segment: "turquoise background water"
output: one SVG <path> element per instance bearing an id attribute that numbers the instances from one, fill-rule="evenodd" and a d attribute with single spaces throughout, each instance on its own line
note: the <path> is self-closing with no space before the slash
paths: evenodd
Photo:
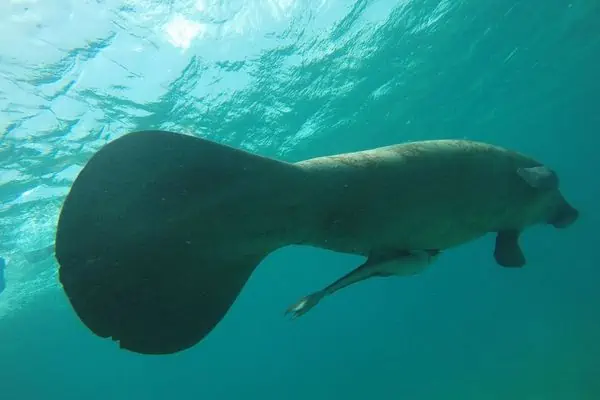
<path id="1" fill-rule="evenodd" d="M 0 399 L 419 399 L 600 399 L 600 280 L 598 246 L 600 87 L 600 4 L 597 0 L 551 1 L 313 0 L 153 1 L 8 0 L 0 4 L 0 254 L 7 259 L 7 290 L 0 295 Z M 420 139 L 465 138 L 487 141 L 531 154 L 558 171 L 565 196 L 582 212 L 579 222 L 565 231 L 540 226 L 527 232 L 522 241 L 529 263 L 524 269 L 503 269 L 493 262 L 491 236 L 450 251 L 420 277 L 372 280 L 339 292 L 297 321 L 285 320 L 283 310 L 298 298 L 324 286 L 360 263 L 362 258 L 303 247 L 279 249 L 260 266 L 223 322 L 200 344 L 186 352 L 159 358 L 127 353 L 92 335 L 76 318 L 58 284 L 55 259 L 30 253 L 52 244 L 60 204 L 79 170 L 98 147 L 130 130 L 159 128 L 191 133 L 266 155 L 290 161 Z"/>

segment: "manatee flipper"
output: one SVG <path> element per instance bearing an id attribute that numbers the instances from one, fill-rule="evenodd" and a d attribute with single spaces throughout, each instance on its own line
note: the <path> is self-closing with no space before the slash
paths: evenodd
<path id="1" fill-rule="evenodd" d="M 440 252 L 437 250 L 417 250 L 413 251 L 407 251 L 381 252 L 373 254 L 361 265 L 325 288 L 302 298 L 287 309 L 285 314 L 292 314 L 292 318 L 296 318 L 303 315 L 315 306 L 325 297 L 355 283 L 374 277 L 405 276 L 418 274 L 437 258 Z"/>
<path id="2" fill-rule="evenodd" d="M 506 267 L 522 267 L 526 262 L 525 257 L 520 247 L 519 242 L 520 231 L 516 230 L 506 230 L 497 232 L 494 255 L 495 259 L 499 265 Z"/>
<path id="3" fill-rule="evenodd" d="M 92 157 L 75 180 L 61 210 L 56 234 L 55 251 L 59 266 L 59 278 L 74 310 L 84 324 L 95 334 L 118 341 L 121 348 L 144 354 L 169 354 L 189 348 L 206 336 L 225 315 L 255 268 L 273 248 L 259 246 L 258 240 L 270 226 L 265 226 L 264 203 L 278 200 L 277 181 L 289 179 L 296 170 L 289 164 L 258 156 L 195 137 L 160 131 L 148 131 L 127 134 L 107 144 Z"/>

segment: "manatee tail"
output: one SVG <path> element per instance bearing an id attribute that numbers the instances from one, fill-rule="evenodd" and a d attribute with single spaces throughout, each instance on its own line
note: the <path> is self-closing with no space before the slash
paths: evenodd
<path id="1" fill-rule="evenodd" d="M 264 222 L 264 200 L 278 201 L 277 180 L 285 181 L 298 170 L 290 164 L 255 155 L 195 137 L 161 131 L 132 132 L 108 144 L 93 156 L 77 177 L 64 203 L 59 219 L 55 245 L 56 257 L 60 265 L 59 278 L 74 310 L 89 329 L 101 337 L 112 337 L 123 348 L 143 354 L 169 354 L 189 348 L 206 336 L 224 316 L 260 261 L 279 246 L 257 238 L 264 237 L 267 231 L 273 233 L 273 227 Z"/>

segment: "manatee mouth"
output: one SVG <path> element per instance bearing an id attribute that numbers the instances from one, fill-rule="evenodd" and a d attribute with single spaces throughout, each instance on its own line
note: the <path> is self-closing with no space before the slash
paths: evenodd
<path id="1" fill-rule="evenodd" d="M 566 202 L 563 203 L 558 209 L 554 217 L 548 222 L 556 228 L 561 229 L 566 228 L 575 222 L 579 217 L 579 213 L 577 209 L 576 209 Z"/>

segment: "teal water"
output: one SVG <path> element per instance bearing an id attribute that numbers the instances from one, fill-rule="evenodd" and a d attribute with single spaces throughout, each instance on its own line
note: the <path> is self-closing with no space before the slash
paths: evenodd
<path id="1" fill-rule="evenodd" d="M 555 1 L 355 1 L 151 1 L 6 0 L 0 7 L 0 253 L 7 261 L 7 288 L 0 296 L 0 399 L 409 399 L 600 399 L 600 282 L 598 240 L 600 89 L 600 4 L 595 0 Z M 421 139 L 469 138 L 506 146 L 533 155 L 558 171 L 564 193 L 582 214 L 575 226 L 561 232 L 544 226 L 527 231 L 522 242 L 529 261 L 524 269 L 502 269 L 492 259 L 493 237 L 487 237 L 452 250 L 421 276 L 367 281 L 338 293 L 295 322 L 282 317 L 287 305 L 339 277 L 360 263 L 362 258 L 303 247 L 284 248 L 271 255 L 257 270 L 223 322 L 199 346 L 174 356 L 150 357 L 125 352 L 91 334 L 76 317 L 58 283 L 56 262 L 42 250 L 53 243 L 58 211 L 74 177 L 93 153 L 109 140 L 136 129 L 166 129 L 190 133 L 288 161 Z"/>

